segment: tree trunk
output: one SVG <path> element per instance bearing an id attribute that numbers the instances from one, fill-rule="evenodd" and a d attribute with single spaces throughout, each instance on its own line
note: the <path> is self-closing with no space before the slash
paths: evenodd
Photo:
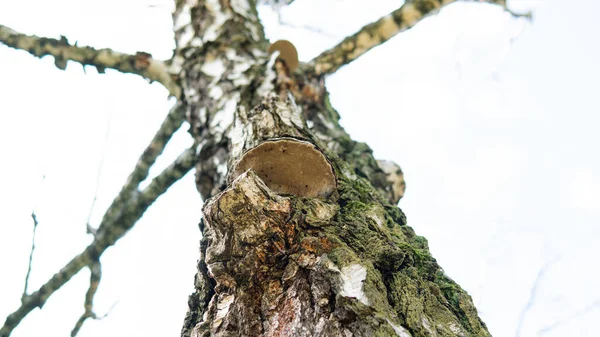
<path id="1" fill-rule="evenodd" d="M 469 295 L 445 275 L 430 253 L 425 238 L 415 235 L 401 210 L 395 206 L 403 192 L 400 168 L 389 163 L 376 162 L 368 146 L 353 141 L 338 123 L 339 116 L 329 103 L 323 77 L 304 64 L 291 73 L 283 61 L 267 55 L 267 43 L 253 0 L 177 0 L 175 13 L 176 53 L 173 65 L 182 69 L 180 77 L 190 130 L 198 144 L 197 187 L 205 201 L 200 227 L 203 235 L 194 292 L 189 299 L 189 308 L 182 331 L 183 336 L 490 336 Z"/>

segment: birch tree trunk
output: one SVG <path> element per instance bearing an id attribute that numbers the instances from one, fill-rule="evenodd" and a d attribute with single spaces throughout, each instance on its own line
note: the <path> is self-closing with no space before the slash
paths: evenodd
<path id="1" fill-rule="evenodd" d="M 467 293 L 446 276 L 429 251 L 426 239 L 415 234 L 397 204 L 405 190 L 401 168 L 392 162 L 375 160 L 368 145 L 353 141 L 339 124 L 339 116 L 329 101 L 323 78 L 456 0 L 407 0 L 397 9 L 366 26 L 299 68 L 293 54 L 268 55 L 269 45 L 256 11 L 256 0 L 177 0 L 173 16 L 176 47 L 173 59 L 161 61 L 144 52 L 130 54 L 72 44 L 63 36 L 59 39 L 24 34 L 0 24 L 0 43 L 40 58 L 51 54 L 57 67 L 64 70 L 68 61 L 95 67 L 100 73 L 109 68 L 160 83 L 178 100 L 138 160 L 131 174 L 97 226 L 87 225 L 93 241 L 35 291 L 28 291 L 28 271 L 20 306 L 8 316 L 0 330 L 0 337 L 7 337 L 36 307 L 41 309 L 50 297 L 84 268 L 92 272 L 82 314 L 70 334 L 75 337 L 86 320 L 100 318 L 93 309 L 94 297 L 101 279 L 101 255 L 125 235 L 160 196 L 195 166 L 197 188 L 205 202 L 200 227 L 202 233 L 195 287 L 180 335 L 184 336 L 490 336 Z M 148 173 L 176 130 L 184 123 L 184 113 L 195 143 L 151 180 Z M 477 0 L 490 3 L 506 7 L 506 0 Z M 294 0 L 263 0 L 281 6 Z M 511 13 L 514 17 L 530 16 Z"/>
<path id="2" fill-rule="evenodd" d="M 253 0 L 177 0 L 174 17 L 177 50 L 172 65 L 181 69 L 179 80 L 192 134 L 199 145 L 196 172 L 197 187 L 205 201 L 200 227 L 203 235 L 194 292 L 189 298 L 189 307 L 182 330 L 183 336 L 490 336 L 469 295 L 447 276 L 430 253 L 425 238 L 418 236 L 406 223 L 406 218 L 396 204 L 403 191 L 398 175 L 402 173 L 396 165 L 376 162 L 368 146 L 353 141 L 338 123 L 339 116 L 329 103 L 323 77 L 307 64 L 291 73 L 284 62 L 266 54 L 268 46 Z M 349 43 L 348 49 L 359 48 L 358 43 Z M 393 23 L 401 26 L 401 17 Z"/>

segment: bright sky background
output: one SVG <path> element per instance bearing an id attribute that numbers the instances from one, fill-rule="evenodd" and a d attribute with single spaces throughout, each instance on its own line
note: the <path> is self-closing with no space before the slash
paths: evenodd
<path id="1" fill-rule="evenodd" d="M 599 2 L 591 0 L 513 0 L 508 3 L 516 11 L 534 9 L 533 23 L 516 20 L 495 6 L 467 3 L 452 5 L 329 77 L 328 87 L 343 124 L 354 138 L 369 143 L 378 158 L 393 160 L 402 166 L 407 182 L 406 197 L 399 203 L 417 233 L 428 237 L 432 252 L 449 275 L 470 292 L 493 336 L 597 336 L 596 322 L 600 321 L 600 277 L 597 268 L 600 251 L 600 157 L 598 152 L 600 49 L 597 42 Z M 55 69 L 51 56 L 41 60 L 0 45 L 0 271 L 0 321 L 18 307 L 26 271 L 32 227 L 30 212 L 35 205 L 39 223 L 30 289 L 36 289 L 91 241 L 85 227 L 98 180 L 98 199 L 90 220 L 96 226 L 173 102 L 168 100 L 166 89 L 137 77 L 108 70 L 104 75 L 70 62 L 66 71 Z M 79 336 L 178 336 L 192 288 L 198 249 L 201 202 L 190 173 L 157 202 L 135 228 L 103 256 L 103 278 L 95 303 L 99 315 L 114 307 L 103 321 L 87 321 Z M 71 42 L 125 52 L 148 51 L 156 58 L 170 58 L 172 47 L 171 0 L 105 1 L 27 1 L 0 1 L 0 23 L 26 33 L 55 37 L 66 35 Z M 280 13 L 287 26 L 280 26 L 272 9 L 261 10 L 269 38 L 294 41 L 302 60 L 309 60 L 357 29 L 398 7 L 399 1 L 323 0 L 298 0 Z M 36 309 L 14 333 L 14 337 L 38 335 L 67 336 L 81 313 L 89 276 L 85 270 L 51 298 L 42 311 Z M 152 174 L 156 174 L 192 142 L 185 131 L 178 133 Z"/>

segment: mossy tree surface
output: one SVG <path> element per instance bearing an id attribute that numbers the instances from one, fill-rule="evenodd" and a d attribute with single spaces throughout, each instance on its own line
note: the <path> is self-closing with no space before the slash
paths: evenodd
<path id="1" fill-rule="evenodd" d="M 405 214 L 395 205 L 403 191 L 403 184 L 390 184 L 389 172 L 402 172 L 386 167 L 385 173 L 367 145 L 353 141 L 338 123 L 339 116 L 329 103 L 323 77 L 304 64 L 291 74 L 285 64 L 267 55 L 267 44 L 253 1 L 204 1 L 180 0 L 174 18 L 178 49 L 174 62 L 182 65 L 180 78 L 191 131 L 200 146 L 197 167 L 197 186 L 205 201 L 201 226 L 203 237 L 194 293 L 189 297 L 189 308 L 182 331 L 184 336 L 490 336 L 468 294 L 446 276 L 429 251 L 426 240 L 407 226 Z M 265 143 L 283 140 L 307 144 L 323 156 L 335 178 L 333 188 L 308 196 L 298 189 L 277 190 L 262 173 L 245 166 L 243 172 L 235 169 L 245 155 Z M 289 161 L 284 167 L 290 177 L 304 174 Z"/>
<path id="2" fill-rule="evenodd" d="M 467 293 L 446 276 L 429 251 L 426 240 L 408 226 L 403 212 L 396 206 L 406 189 L 401 168 L 392 162 L 375 159 L 368 145 L 352 140 L 339 123 L 339 115 L 330 103 L 323 78 L 456 0 L 407 0 L 396 10 L 366 26 L 307 63 L 297 63 L 295 48 L 286 41 L 269 45 L 256 10 L 257 0 L 176 0 L 173 18 L 176 47 L 173 58 L 161 62 L 142 52 L 131 55 L 69 43 L 66 38 L 55 39 L 24 34 L 0 24 L 0 43 L 26 51 L 37 57 L 52 56 L 57 67 L 64 70 L 67 60 L 93 66 L 100 72 L 109 68 L 162 83 L 177 101 L 97 227 L 89 229 L 95 239 L 37 290 L 23 295 L 20 306 L 6 318 L 0 336 L 7 337 L 36 308 L 42 308 L 48 298 L 85 267 L 92 271 L 85 309 L 72 334 L 76 334 L 84 320 L 93 316 L 92 301 L 100 279 L 100 256 L 128 232 L 142 215 L 171 186 L 195 166 L 197 188 L 205 201 L 200 229 L 203 235 L 194 292 L 190 297 L 181 336 L 490 336 Z M 140 186 L 173 134 L 183 123 L 185 114 L 195 146 L 186 150 L 144 188 Z M 294 0 L 262 0 L 278 6 L 288 4 Z M 506 7 L 505 0 L 477 0 Z"/>

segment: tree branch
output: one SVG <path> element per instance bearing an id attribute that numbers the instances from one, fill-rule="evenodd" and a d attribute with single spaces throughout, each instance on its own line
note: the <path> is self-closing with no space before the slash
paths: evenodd
<path id="1" fill-rule="evenodd" d="M 32 211 L 31 216 L 33 223 L 33 227 L 32 240 L 29 258 L 28 263 L 28 268 L 26 274 L 24 285 L 24 291 L 23 289 L 22 299 L 24 299 L 27 295 L 29 282 L 32 266 L 33 256 L 35 248 L 35 243 L 36 231 L 39 223 L 37 219 L 37 216 L 34 209 L 34 211 Z"/>
<path id="2" fill-rule="evenodd" d="M 24 292 L 21 307 L 7 317 L 4 325 L 0 330 L 0 337 L 8 337 L 14 328 L 36 307 L 42 307 L 50 295 L 59 289 L 83 268 L 89 267 L 93 274 L 94 265 L 106 248 L 112 245 L 133 227 L 148 207 L 176 181 L 188 172 L 193 166 L 195 154 L 194 149 L 187 150 L 172 164 L 153 180 L 147 188 L 140 192 L 138 188 L 139 184 L 147 178 L 149 170 L 163 150 L 173 134 L 183 123 L 185 116 L 185 107 L 178 103 L 170 111 L 152 140 L 138 160 L 126 183 L 106 212 L 97 230 L 94 231 L 95 239 L 84 251 L 73 259 L 47 282 L 35 292 L 29 295 Z M 73 331 L 76 333 L 77 326 Z"/>
<path id="3" fill-rule="evenodd" d="M 179 97 L 181 93 L 181 89 L 178 83 L 173 79 L 173 75 L 169 72 L 167 64 L 162 61 L 154 60 L 150 54 L 138 52 L 134 55 L 119 53 L 107 48 L 101 49 L 69 43 L 66 37 L 62 36 L 58 39 L 23 34 L 0 24 L 0 42 L 15 49 L 24 50 L 39 58 L 48 55 L 55 57 L 55 65 L 60 69 L 66 69 L 67 61 L 73 61 L 82 64 L 96 67 L 99 73 L 104 73 L 105 69 L 110 68 L 125 73 L 135 74 L 151 81 L 156 81 L 164 85 L 171 95 Z"/>
<path id="4" fill-rule="evenodd" d="M 410 29 L 427 16 L 437 13 L 442 6 L 458 1 L 459 0 L 406 0 L 400 8 L 390 13 L 376 21 L 365 26 L 354 34 L 345 38 L 342 42 L 313 59 L 310 63 L 318 75 L 325 74 L 332 74 L 341 67 L 352 62 L 371 49 L 382 44 L 399 33 Z M 506 4 L 505 0 L 481 0 L 477 2 L 483 2 L 501 5 L 506 8 Z"/>
<path id="5" fill-rule="evenodd" d="M 121 204 L 112 204 L 111 208 L 119 208 L 119 217 L 115 219 L 105 217 L 93 242 L 81 253 L 74 258 L 35 292 L 23 298 L 21 306 L 14 312 L 8 316 L 0 331 L 0 337 L 8 337 L 16 326 L 36 307 L 42 308 L 49 297 L 66 283 L 84 267 L 93 268 L 94 264 L 108 247 L 112 246 L 130 230 L 150 206 L 178 180 L 191 170 L 195 162 L 195 146 L 183 152 L 171 165 L 164 170 L 142 191 L 135 193 L 134 197 L 125 199 Z M 118 211 L 112 209 L 108 211 Z"/>
<path id="6" fill-rule="evenodd" d="M 36 212 L 36 208 L 37 200 L 34 204 L 31 216 L 33 223 L 32 239 L 30 253 L 28 263 L 28 268 L 26 274 L 24 285 L 24 288 L 22 296 L 22 300 L 27 296 L 29 283 L 32 267 L 33 257 L 35 249 L 35 241 L 37 228 L 39 223 Z M 45 174 L 42 177 L 42 186 L 45 179 Z"/>
<path id="7" fill-rule="evenodd" d="M 96 261 L 89 267 L 90 271 L 90 285 L 86 293 L 84 305 L 84 312 L 75 325 L 71 333 L 71 337 L 75 337 L 78 333 L 83 325 L 83 324 L 88 318 L 97 319 L 105 317 L 103 316 L 97 316 L 93 309 L 93 300 L 98 288 L 101 278 L 102 272 L 100 260 Z"/>
<path id="8" fill-rule="evenodd" d="M 134 169 L 128 178 L 125 184 L 118 195 L 105 213 L 99 229 L 101 228 L 103 223 L 110 223 L 119 216 L 124 210 L 118 206 L 123 204 L 127 199 L 132 198 L 140 183 L 147 178 L 150 168 L 154 163 L 159 155 L 162 153 L 168 142 L 177 129 L 179 129 L 183 123 L 185 118 L 185 106 L 177 103 L 170 111 L 151 141 L 138 160 Z M 95 231 L 90 228 L 91 233 Z"/>

